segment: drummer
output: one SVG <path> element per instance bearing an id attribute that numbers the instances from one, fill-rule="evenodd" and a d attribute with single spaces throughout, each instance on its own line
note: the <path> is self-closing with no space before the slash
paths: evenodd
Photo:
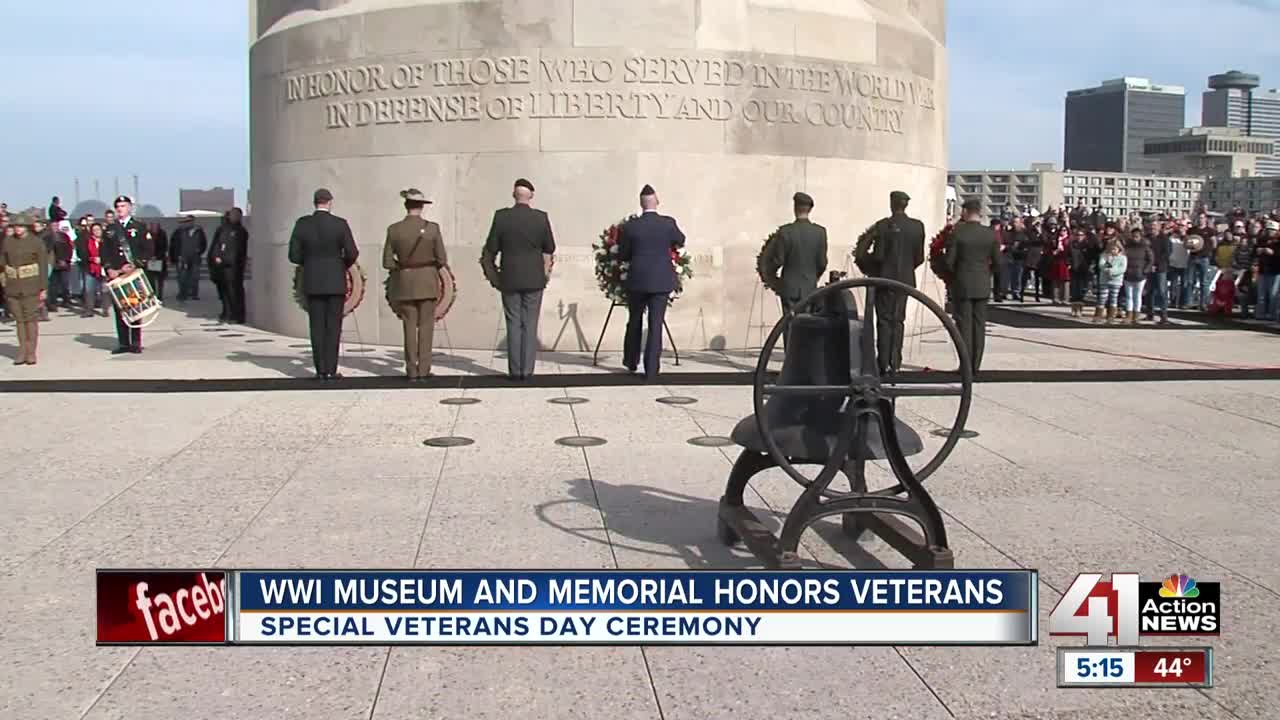
<path id="1" fill-rule="evenodd" d="M 391 275 L 387 298 L 403 323 L 407 379 L 412 382 L 420 381 L 431 376 L 432 344 L 436 304 L 440 297 L 440 269 L 447 267 L 447 258 L 439 225 L 423 218 L 424 206 L 432 203 L 419 190 L 411 188 L 400 192 L 407 213 L 406 217 L 388 227 L 383 254 L 383 266 Z"/>
<path id="2" fill-rule="evenodd" d="M 135 258 L 146 237 L 146 229 L 138 220 L 132 217 L 133 201 L 127 196 L 121 195 L 114 200 L 115 219 L 107 228 L 100 250 L 101 263 L 109 282 L 136 271 Z M 126 324 L 119 307 L 115 306 L 115 320 L 119 346 L 111 354 L 122 354 L 126 353 L 141 354 L 142 350 L 141 328 L 132 328 Z"/>

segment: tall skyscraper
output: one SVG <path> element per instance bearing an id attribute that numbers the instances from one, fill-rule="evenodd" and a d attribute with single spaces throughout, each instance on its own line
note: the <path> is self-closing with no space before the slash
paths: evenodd
<path id="1" fill-rule="evenodd" d="M 1280 141 L 1280 90 L 1275 89 L 1259 92 L 1260 78 L 1256 75 L 1234 70 L 1208 78 L 1209 89 L 1202 94 L 1202 125 L 1237 128 L 1252 136 Z M 1274 156 L 1256 160 L 1258 175 L 1280 176 L 1280 144 Z"/>
<path id="2" fill-rule="evenodd" d="M 1146 139 L 1176 135 L 1185 125 L 1185 91 L 1182 87 L 1157 85 L 1146 79 L 1126 77 L 1103 82 L 1097 87 L 1068 91 L 1065 102 L 1064 169 L 1138 173 L 1159 171 L 1159 159 L 1146 157 L 1144 153 Z"/>

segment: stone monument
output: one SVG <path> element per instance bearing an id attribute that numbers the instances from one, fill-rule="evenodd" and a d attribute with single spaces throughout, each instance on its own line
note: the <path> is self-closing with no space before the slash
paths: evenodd
<path id="1" fill-rule="evenodd" d="M 540 341 L 548 351 L 590 350 L 610 305 L 596 285 L 592 246 L 603 228 L 638 210 L 638 188 L 651 183 L 687 235 L 696 274 L 666 317 L 680 349 L 757 347 L 780 312 L 777 301 L 755 277 L 756 256 L 766 235 L 790 218 L 790 197 L 800 189 L 816 198 L 815 219 L 830 230 L 830 268 L 854 270 L 849 255 L 859 234 L 888 210 L 888 192 L 898 188 L 912 195 L 911 211 L 934 234 L 944 220 L 946 182 L 945 119 L 947 77 L 944 0 L 280 0 L 250 0 L 251 152 L 253 207 L 251 323 L 266 329 L 304 337 L 307 317 L 294 303 L 287 243 L 294 219 L 309 212 L 312 190 L 326 186 L 336 195 L 335 212 L 351 220 L 369 287 L 363 305 L 345 322 L 344 340 L 399 345 L 400 324 L 383 299 L 381 253 L 386 226 L 403 216 L 398 190 L 419 187 L 433 200 L 427 216 L 440 223 L 459 288 L 458 301 L 437 332 L 437 346 L 493 350 L 504 342 L 499 296 L 485 283 L 478 260 L 494 209 L 509 204 L 513 179 L 526 176 L 538 187 L 534 205 L 550 212 L 560 253 L 543 304 Z M 603 347 L 620 348 L 624 324 L 616 312 Z"/>

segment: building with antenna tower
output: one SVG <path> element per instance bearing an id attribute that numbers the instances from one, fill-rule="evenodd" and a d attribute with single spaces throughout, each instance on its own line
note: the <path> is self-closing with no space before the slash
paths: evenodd
<path id="1" fill-rule="evenodd" d="M 1211 76 L 1208 80 L 1209 89 L 1202 94 L 1202 125 L 1240 129 L 1247 135 L 1280 141 L 1280 89 L 1258 91 L 1261 81 L 1258 75 L 1235 70 Z M 1257 158 L 1257 174 L 1265 176 L 1280 176 L 1280 147 L 1271 157 Z"/>

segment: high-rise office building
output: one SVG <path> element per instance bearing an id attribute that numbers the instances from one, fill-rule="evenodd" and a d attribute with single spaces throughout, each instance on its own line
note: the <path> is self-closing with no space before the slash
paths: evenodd
<path id="1" fill-rule="evenodd" d="M 1086 170 L 1110 172 L 1154 173 L 1160 170 L 1159 160 L 1145 155 L 1146 139 L 1174 136 L 1185 126 L 1185 91 L 1182 87 L 1157 85 L 1144 78 L 1122 78 L 1103 82 L 1098 87 L 1069 91 L 1065 103 L 1064 167 L 1069 170 Z"/>
<path id="2" fill-rule="evenodd" d="M 1208 78 L 1209 90 L 1202 94 L 1202 125 L 1237 128 L 1254 137 L 1280 140 L 1280 90 L 1275 89 L 1259 92 L 1260 78 L 1256 75 L 1234 70 Z M 1280 142 L 1271 157 L 1259 158 L 1256 162 L 1258 175 L 1280 176 Z"/>

